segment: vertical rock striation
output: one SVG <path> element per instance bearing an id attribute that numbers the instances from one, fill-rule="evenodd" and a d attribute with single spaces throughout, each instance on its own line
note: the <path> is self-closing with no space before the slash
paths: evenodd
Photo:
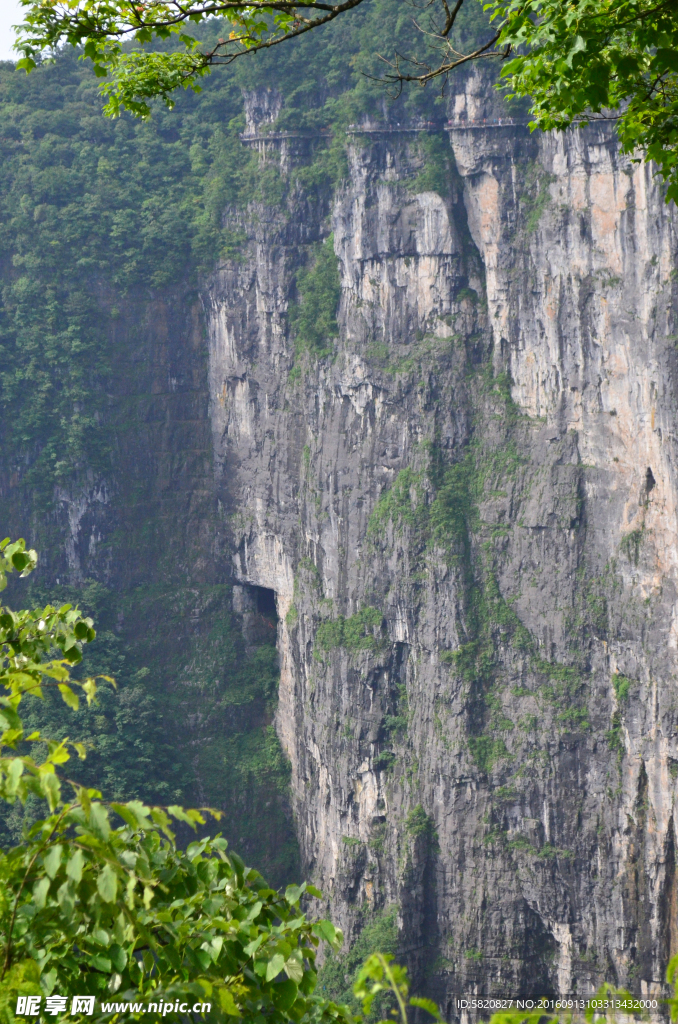
<path id="1" fill-rule="evenodd" d="M 450 132 L 452 161 L 444 194 L 422 190 L 422 151 L 413 134 L 356 135 L 349 147 L 349 174 L 334 198 L 292 185 L 284 208 L 250 207 L 246 256 L 221 265 L 205 287 L 211 418 L 222 506 L 229 523 L 237 579 L 276 591 L 281 667 L 277 729 L 291 763 L 293 800 L 304 865 L 324 891 L 335 919 L 353 936 L 367 912 L 397 906 L 401 941 L 410 964 L 452 1016 L 457 994 L 587 992 L 609 979 L 644 993 L 659 991 L 668 956 L 677 951 L 674 802 L 678 764 L 676 737 L 676 543 L 675 221 L 647 167 L 622 157 L 605 128 L 539 139 L 517 125 Z M 333 356 L 315 356 L 287 327 L 295 276 L 332 229 L 343 290 Z M 469 91 L 453 99 L 455 118 L 480 101 Z"/>

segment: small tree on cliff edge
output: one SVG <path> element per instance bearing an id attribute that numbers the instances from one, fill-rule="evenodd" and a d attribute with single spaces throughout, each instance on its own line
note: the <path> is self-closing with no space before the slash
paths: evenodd
<path id="1" fill-rule="evenodd" d="M 483 5 L 490 23 L 485 38 L 464 54 L 456 49 L 452 32 L 463 5 L 477 4 L 480 0 L 435 0 L 421 5 L 412 4 L 412 18 L 421 30 L 419 48 L 407 54 L 389 52 L 389 38 L 379 41 L 386 48 L 384 80 L 400 89 L 405 82 L 426 83 L 447 77 L 452 70 L 468 62 L 495 58 L 503 63 L 502 82 L 513 96 L 531 98 L 532 128 L 557 129 L 599 118 L 615 121 L 624 151 L 643 150 L 658 166 L 668 185 L 668 198 L 678 199 L 678 7 L 673 0 L 493 0 Z M 106 112 L 116 116 L 124 107 L 142 118 L 150 115 L 150 102 L 157 97 L 172 107 L 174 91 L 181 87 L 199 90 L 199 81 L 211 68 L 293 39 L 343 16 L 369 0 L 152 0 L 20 0 L 26 13 L 16 49 L 23 55 L 18 65 L 28 71 L 63 43 L 83 48 L 83 55 L 92 61 L 108 100 Z M 212 17 L 225 17 L 233 28 L 214 44 L 204 48 L 190 35 L 190 26 Z M 172 51 L 151 52 L 148 45 L 174 37 L 176 45 Z"/>

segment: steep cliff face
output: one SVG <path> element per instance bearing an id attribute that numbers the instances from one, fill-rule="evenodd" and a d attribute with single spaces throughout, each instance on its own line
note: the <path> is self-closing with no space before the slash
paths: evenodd
<path id="1" fill-rule="evenodd" d="M 230 531 L 236 578 L 276 592 L 281 670 L 277 730 L 291 763 L 294 811 L 304 866 L 326 892 L 331 912 L 351 937 L 369 912 L 397 905 L 401 942 L 418 976 L 454 1015 L 453 996 L 472 992 L 587 992 L 613 979 L 643 993 L 659 989 L 668 957 L 677 950 L 674 801 L 678 762 L 676 739 L 676 425 L 674 309 L 675 220 L 646 167 L 621 157 L 605 129 L 539 139 L 518 126 L 451 131 L 444 189 L 424 191 L 425 152 L 415 133 L 373 133 L 350 138 L 348 179 L 336 195 L 310 198 L 295 185 L 285 208 L 250 207 L 245 257 L 222 264 L 205 288 L 211 415 L 221 506 Z M 311 263 L 331 229 L 343 288 L 332 357 L 291 338 L 287 313 L 300 263 Z M 451 108 L 477 117 L 483 102 L 473 78 Z"/>
<path id="2" fill-rule="evenodd" d="M 545 489 L 536 483 L 518 515 L 519 534 L 499 577 L 501 592 L 518 594 L 514 608 L 523 623 L 541 640 L 547 659 L 569 661 L 587 627 L 588 708 L 593 728 L 575 752 L 577 775 L 559 770 L 552 782 L 574 787 L 568 798 L 544 792 L 544 830 L 550 815 L 557 840 L 575 851 L 576 887 L 554 920 L 560 986 L 581 974 L 576 955 L 583 945 L 597 948 L 619 977 L 643 988 L 661 980 L 668 954 L 676 951 L 674 868 L 676 512 L 674 468 L 675 374 L 674 307 L 675 222 L 645 166 L 621 159 L 606 134 L 594 132 L 540 140 L 527 164 L 493 140 L 477 138 L 453 141 L 458 166 L 466 181 L 470 228 L 483 256 L 487 277 L 488 310 L 493 329 L 495 365 L 509 368 L 515 402 L 530 416 L 544 418 L 547 446 L 569 445 L 568 461 L 576 471 L 580 503 L 561 542 L 568 546 L 557 554 L 544 545 L 554 518 L 553 471 Z M 521 180 L 533 173 L 542 183 L 543 211 L 530 236 L 516 243 L 515 200 Z M 573 622 L 577 592 L 588 575 L 587 609 Z M 586 843 L 588 868 L 577 860 L 582 839 Z M 606 742 L 600 733 L 606 716 L 613 723 Z M 526 579 L 536 568 L 547 587 Z M 567 810 L 579 801 L 580 824 Z M 613 770 L 609 755 L 616 747 L 618 762 Z M 534 458 L 548 466 L 547 454 Z"/>

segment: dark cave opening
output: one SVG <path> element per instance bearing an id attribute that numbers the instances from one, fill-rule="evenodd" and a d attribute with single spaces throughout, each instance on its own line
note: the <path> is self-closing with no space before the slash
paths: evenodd
<path id="1" fill-rule="evenodd" d="M 271 589 L 259 586 L 252 586 L 251 589 L 257 612 L 264 617 L 277 622 L 277 611 L 275 595 L 275 591 Z"/>
<path id="2" fill-rule="evenodd" d="M 263 645 L 277 645 L 278 620 L 275 590 L 249 583 L 239 585 L 236 589 L 234 604 L 234 611 L 242 616 L 242 623 L 243 635 L 248 648 L 254 648 Z"/>

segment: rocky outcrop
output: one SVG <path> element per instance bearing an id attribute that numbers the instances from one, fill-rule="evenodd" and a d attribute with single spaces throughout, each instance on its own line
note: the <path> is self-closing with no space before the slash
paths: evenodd
<path id="1" fill-rule="evenodd" d="M 304 866 L 325 892 L 332 915 L 351 937 L 369 912 L 397 905 L 402 947 L 419 978 L 454 1018 L 458 994 L 592 992 L 603 979 L 628 985 L 640 994 L 659 991 L 668 957 L 677 951 L 674 800 L 678 767 L 676 685 L 676 425 L 674 310 L 675 219 L 648 167 L 622 156 L 605 128 L 539 138 L 518 125 L 452 131 L 445 193 L 419 190 L 424 154 L 415 134 L 377 134 L 349 143 L 349 177 L 336 194 L 309 200 L 291 178 L 286 206 L 251 208 L 244 259 L 222 264 L 205 287 L 211 417 L 220 493 L 238 581 L 276 591 L 281 671 L 277 729 L 291 763 L 294 809 Z M 333 355 L 315 357 L 291 336 L 287 315 L 296 273 L 332 229 L 343 291 Z M 451 104 L 456 116 L 481 102 L 473 81 Z"/>

